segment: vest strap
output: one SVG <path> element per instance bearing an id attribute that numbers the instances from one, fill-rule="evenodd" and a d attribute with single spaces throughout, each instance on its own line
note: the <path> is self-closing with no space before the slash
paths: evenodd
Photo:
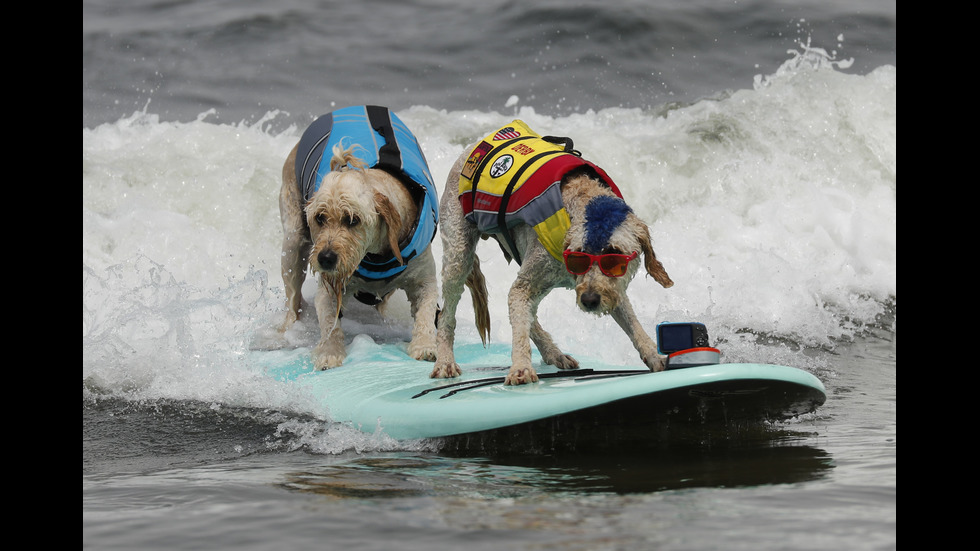
<path id="1" fill-rule="evenodd" d="M 554 155 L 564 155 L 564 151 L 553 150 L 540 153 L 528 159 L 516 172 L 507 186 L 502 196 L 500 205 L 497 216 L 497 222 L 498 226 L 501 230 L 501 234 L 512 252 L 514 259 L 518 265 L 522 265 L 522 260 L 506 222 L 507 207 L 514 188 L 516 184 L 527 169 L 540 159 L 547 156 Z M 474 186 L 474 197 L 476 195 Z"/>
<path id="2" fill-rule="evenodd" d="M 384 138 L 385 144 L 379 148 L 377 168 L 386 169 L 389 173 L 401 174 L 402 168 L 401 152 L 398 146 L 388 109 L 384 107 L 369 105 L 366 110 L 370 125 L 376 131 Z"/>

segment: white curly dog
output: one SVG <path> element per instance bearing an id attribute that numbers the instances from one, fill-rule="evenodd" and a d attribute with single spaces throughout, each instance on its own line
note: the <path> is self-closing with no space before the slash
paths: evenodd
<path id="1" fill-rule="evenodd" d="M 283 230 L 281 269 L 286 296 L 286 316 L 278 330 L 285 333 L 297 320 L 305 305 L 301 290 L 309 266 L 318 281 L 315 302 L 321 337 L 312 354 L 316 370 L 340 366 L 347 356 L 340 320 L 344 306 L 352 296 L 382 311 L 393 290 L 404 289 L 410 304 L 414 322 L 408 354 L 418 360 L 435 361 L 435 323 L 438 306 L 438 291 L 434 259 L 429 245 L 434 237 L 438 220 L 438 201 L 426 161 L 414 136 L 397 116 L 382 106 L 355 106 L 328 113 L 312 123 L 285 160 L 279 204 Z"/>
<path id="2" fill-rule="evenodd" d="M 437 359 L 430 377 L 447 378 L 461 374 L 453 353 L 457 306 L 466 280 L 483 280 L 475 250 L 480 237 L 495 236 L 506 257 L 521 264 L 508 296 L 509 319 L 512 326 L 512 362 L 504 384 L 517 385 L 539 380 L 531 361 L 531 340 L 537 347 L 544 362 L 562 369 L 577 369 L 578 361 L 558 348 L 549 333 L 538 323 L 537 308 L 542 299 L 555 287 L 575 288 L 577 305 L 585 312 L 611 316 L 629 337 L 645 365 L 654 372 L 665 369 L 655 343 L 638 321 L 625 291 L 639 268 L 636 260 L 641 252 L 647 273 L 665 288 L 674 285 L 652 248 L 648 226 L 635 215 L 605 171 L 580 157 L 568 138 L 540 137 L 521 121 L 516 120 L 465 150 L 450 171 L 440 206 L 440 231 L 443 241 L 443 304 L 437 327 Z M 476 305 L 478 295 L 473 294 L 477 317 L 486 316 L 486 305 Z M 488 321 L 479 329 L 485 341 Z"/>

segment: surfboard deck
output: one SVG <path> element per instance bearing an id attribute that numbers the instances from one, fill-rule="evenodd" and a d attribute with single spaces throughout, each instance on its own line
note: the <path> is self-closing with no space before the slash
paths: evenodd
<path id="1" fill-rule="evenodd" d="M 285 355 L 266 354 L 259 360 L 268 376 L 306 388 L 328 410 L 331 421 L 345 423 L 367 433 L 382 432 L 395 439 L 450 438 L 456 446 L 471 447 L 465 442 L 484 441 L 526 430 L 550 431 L 552 439 L 570 430 L 580 437 L 584 431 L 595 431 L 603 438 L 648 438 L 668 421 L 702 423 L 781 420 L 816 410 L 826 399 L 825 388 L 817 377 L 798 368 L 769 364 L 725 363 L 651 373 L 646 367 L 612 366 L 590 358 L 579 358 L 581 369 L 564 371 L 542 363 L 535 352 L 534 359 L 540 382 L 512 387 L 503 383 L 510 361 L 510 348 L 503 345 L 465 345 L 456 349 L 463 376 L 451 379 L 429 379 L 433 363 L 414 360 L 407 356 L 405 344 L 376 344 L 369 339 L 354 339 L 343 367 L 314 372 L 308 349 Z"/>

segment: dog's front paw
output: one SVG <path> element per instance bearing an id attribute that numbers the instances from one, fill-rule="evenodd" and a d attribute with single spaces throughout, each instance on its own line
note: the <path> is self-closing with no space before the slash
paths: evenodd
<path id="1" fill-rule="evenodd" d="M 517 368 L 512 366 L 505 379 L 504 385 L 517 385 L 537 382 L 539 379 L 533 367 Z"/>
<path id="2" fill-rule="evenodd" d="M 579 369 L 579 362 L 572 356 L 565 354 L 560 354 L 551 362 L 547 362 L 559 369 L 568 370 Z"/>
<path id="3" fill-rule="evenodd" d="M 461 371 L 457 363 L 453 362 L 437 362 L 429 378 L 453 378 L 461 375 Z"/>
<path id="4" fill-rule="evenodd" d="M 654 355 L 642 358 L 646 366 L 653 372 L 659 372 L 665 370 L 665 364 L 664 357 L 656 354 L 652 354 Z"/>
<path id="5" fill-rule="evenodd" d="M 565 370 L 574 369 L 578 369 L 579 363 L 573 357 L 562 352 L 557 346 L 552 345 L 538 348 L 542 356 L 542 360 L 549 365 L 553 365 L 559 369 Z"/>
<path id="6" fill-rule="evenodd" d="M 292 311 L 288 311 L 283 322 L 276 328 L 279 333 L 284 333 L 290 329 L 295 323 L 298 319 L 298 315 Z"/>
<path id="7" fill-rule="evenodd" d="M 314 349 L 312 356 L 313 356 L 314 366 L 316 370 L 324 370 L 341 366 L 346 357 L 346 352 L 337 352 L 329 350 L 327 346 L 319 345 Z"/>
<path id="8" fill-rule="evenodd" d="M 432 362 L 436 361 L 436 348 L 434 344 L 430 345 L 425 345 L 419 344 L 414 341 L 411 341 L 408 347 L 408 352 L 409 356 L 416 360 L 423 361 L 428 361 Z M 457 376 L 459 370 L 457 366 Z"/>
<path id="9" fill-rule="evenodd" d="M 315 370 L 325 370 L 341 366 L 346 356 L 335 356 L 328 356 L 314 357 Z"/>

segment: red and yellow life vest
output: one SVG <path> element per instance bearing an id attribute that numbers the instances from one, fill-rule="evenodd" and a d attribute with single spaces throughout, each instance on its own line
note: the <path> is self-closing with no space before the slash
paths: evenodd
<path id="1" fill-rule="evenodd" d="M 459 198 L 466 218 L 477 225 L 480 231 L 494 236 L 506 252 L 520 264 L 521 259 L 513 243 L 509 230 L 519 224 L 526 224 L 533 227 L 540 242 L 554 258 L 561 261 L 565 235 L 570 225 L 569 217 L 562 200 L 560 185 L 563 176 L 575 168 L 587 166 L 618 195 L 622 196 L 617 187 L 601 168 L 581 158 L 567 138 L 542 137 L 529 128 L 523 121 L 515 120 L 485 138 L 472 150 L 463 167 L 459 181 Z"/>

